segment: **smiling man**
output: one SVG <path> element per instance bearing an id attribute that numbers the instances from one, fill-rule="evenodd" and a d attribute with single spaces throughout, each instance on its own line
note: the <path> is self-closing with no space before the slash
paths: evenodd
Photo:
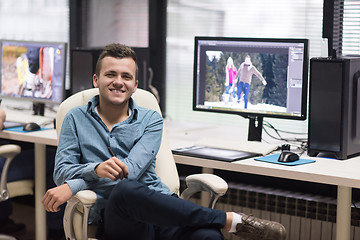
<path id="1" fill-rule="evenodd" d="M 285 239 L 286 234 L 284 228 L 281 224 L 239 214 L 201 207 L 191 202 L 178 198 L 161 180 L 156 174 L 155 169 L 156 155 L 159 149 L 161 141 L 163 120 L 158 112 L 137 106 L 131 97 L 137 88 L 137 68 L 135 52 L 130 48 L 120 44 L 111 44 L 106 46 L 99 58 L 93 80 L 94 86 L 99 88 L 99 94 L 91 99 L 87 105 L 75 108 L 69 111 L 64 120 L 60 135 L 55 164 L 54 179 L 58 187 L 48 190 L 44 196 L 42 202 L 47 211 L 56 212 L 60 205 L 64 203 L 80 190 L 91 189 L 97 193 L 98 199 L 91 210 L 89 221 L 94 224 L 104 222 L 101 239 L 115 239 L 148 240 L 162 239 L 166 240 L 183 239 L 224 239 L 220 229 L 228 230 L 247 239 Z M 99 218 L 104 210 L 103 219 Z"/>

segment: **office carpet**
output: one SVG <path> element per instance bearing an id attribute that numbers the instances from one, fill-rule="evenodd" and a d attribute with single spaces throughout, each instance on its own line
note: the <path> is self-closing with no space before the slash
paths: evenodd
<path id="1" fill-rule="evenodd" d="M 23 198 L 25 199 L 15 199 L 17 200 L 11 202 L 13 202 L 13 214 L 11 215 L 11 219 L 16 223 L 24 223 L 26 226 L 26 231 L 17 238 L 19 240 L 35 240 L 35 209 L 33 205 L 33 201 L 30 199 Z"/>

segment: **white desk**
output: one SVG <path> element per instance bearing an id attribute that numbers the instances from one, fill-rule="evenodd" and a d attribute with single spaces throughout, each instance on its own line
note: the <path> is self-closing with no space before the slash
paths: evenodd
<path id="1" fill-rule="evenodd" d="M 360 157 L 353 158 L 346 160 L 340 160 L 320 158 L 313 158 L 302 155 L 303 158 L 315 159 L 316 163 L 294 166 L 287 166 L 262 162 L 251 159 L 242 160 L 230 163 L 219 161 L 203 159 L 199 158 L 174 155 L 176 163 L 202 167 L 208 172 L 208 169 L 216 169 L 267 176 L 311 182 L 334 185 L 338 187 L 336 231 L 336 240 L 350 239 L 351 217 L 351 188 L 360 188 L 360 176 L 359 172 L 360 166 Z M 209 136 L 214 137 L 234 136 L 240 136 L 245 134 L 234 132 L 234 128 L 229 128 L 230 132 L 225 128 L 220 128 L 208 127 L 196 128 L 192 126 L 183 127 L 182 130 L 171 123 L 166 123 L 166 126 L 170 144 L 172 148 L 188 146 L 198 139 Z"/>
<path id="2" fill-rule="evenodd" d="M 35 165 L 35 224 L 35 236 L 37 240 L 46 240 L 46 213 L 41 201 L 42 198 L 45 193 L 46 185 L 46 145 L 57 146 L 57 137 L 56 132 L 53 128 L 52 130 L 47 130 L 25 133 L 21 133 L 3 130 L 4 131 L 0 131 L 0 138 L 5 139 L 34 143 Z"/>
<path id="3" fill-rule="evenodd" d="M 206 169 L 216 169 L 283 178 L 334 185 L 338 187 L 338 195 L 336 240 L 350 239 L 351 199 L 351 188 L 360 188 L 360 157 L 350 159 L 342 161 L 329 159 L 315 158 L 316 163 L 290 167 L 256 161 L 252 159 L 243 160 L 231 163 L 175 155 L 175 160 L 177 163 L 202 167 Z M 41 203 L 41 200 L 45 192 L 45 185 L 46 181 L 45 174 L 46 169 L 45 150 L 46 145 L 57 146 L 56 130 L 50 130 L 27 133 L 19 133 L 6 131 L 0 132 L 0 138 L 9 139 L 26 142 L 30 142 L 35 144 L 35 181 L 36 189 L 35 193 L 36 223 L 36 240 L 46 239 L 46 218 L 45 211 Z M 233 135 L 247 137 L 242 131 L 234 133 L 232 128 L 214 128 L 210 126 L 199 127 L 198 125 L 183 127 L 178 128 L 177 124 L 165 122 L 167 129 L 167 133 L 171 147 L 178 147 L 189 146 L 197 139 L 208 136 L 222 136 L 230 130 Z"/>

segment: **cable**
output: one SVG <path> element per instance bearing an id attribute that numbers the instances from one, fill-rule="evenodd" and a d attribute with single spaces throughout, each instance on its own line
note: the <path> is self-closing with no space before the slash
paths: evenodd
<path id="1" fill-rule="evenodd" d="M 265 123 L 263 129 L 266 134 L 272 138 L 278 140 L 283 141 L 297 145 L 297 148 L 301 150 L 300 156 L 306 151 L 307 147 L 307 139 L 290 138 L 286 138 L 282 137 L 280 133 L 286 133 L 288 134 L 303 135 L 307 133 L 300 133 L 288 131 L 280 130 L 276 128 L 270 123 L 266 121 L 263 122 Z M 269 128 L 273 130 L 276 134 L 276 136 L 272 135 L 266 128 Z"/>
<path id="2" fill-rule="evenodd" d="M 264 123 L 268 125 L 268 127 L 269 127 L 280 132 L 292 134 L 303 135 L 308 134 L 306 133 L 301 133 L 288 131 L 277 129 L 269 122 L 264 120 Z"/>

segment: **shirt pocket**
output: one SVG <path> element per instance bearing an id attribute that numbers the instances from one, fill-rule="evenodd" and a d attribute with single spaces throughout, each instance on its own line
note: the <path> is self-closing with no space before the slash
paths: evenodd
<path id="1" fill-rule="evenodd" d="M 124 126 L 117 126 L 110 134 L 110 140 L 109 138 L 110 144 L 111 146 L 115 146 L 121 149 L 119 149 L 120 153 L 124 154 L 123 157 L 126 157 L 135 144 L 139 141 L 140 137 L 141 137 L 140 130 L 136 128 L 131 128 Z M 115 144 L 117 145 L 112 145 Z"/>

